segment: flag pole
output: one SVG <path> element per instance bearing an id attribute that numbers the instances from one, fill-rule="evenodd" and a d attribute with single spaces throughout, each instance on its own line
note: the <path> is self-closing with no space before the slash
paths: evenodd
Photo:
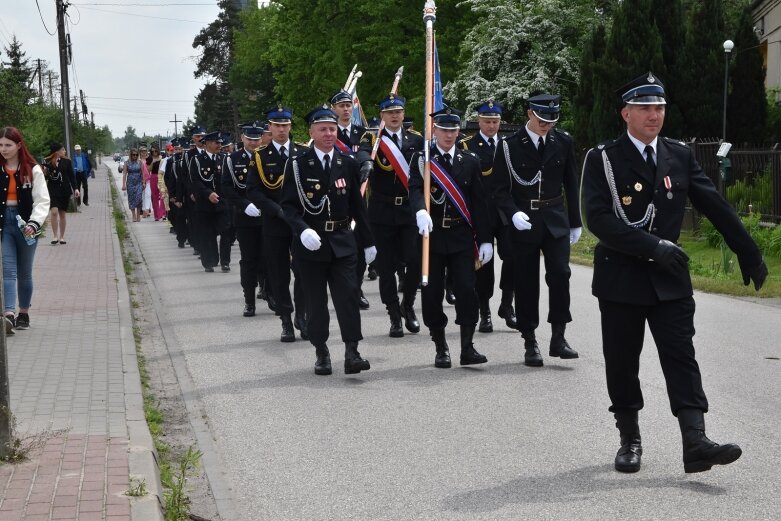
<path id="1" fill-rule="evenodd" d="M 430 147 L 433 128 L 431 113 L 433 113 L 434 98 L 434 23 L 436 19 L 436 8 L 434 0 L 426 0 L 423 12 L 423 18 L 426 29 L 426 77 L 424 151 L 423 194 L 426 211 L 430 214 L 430 187 L 431 183 L 430 174 Z M 427 286 L 429 278 L 429 250 L 430 242 L 427 234 L 422 239 L 422 260 L 421 265 L 422 285 Z"/>

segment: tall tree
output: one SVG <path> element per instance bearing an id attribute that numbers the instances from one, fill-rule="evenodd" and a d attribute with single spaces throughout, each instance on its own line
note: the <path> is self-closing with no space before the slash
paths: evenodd
<path id="1" fill-rule="evenodd" d="M 765 90 L 765 70 L 757 36 L 753 29 L 754 25 L 751 10 L 747 8 L 743 13 L 735 37 L 735 46 L 730 77 L 731 85 L 728 102 L 728 113 L 727 140 L 736 143 L 761 143 L 766 140 L 767 117 L 767 106 Z"/>
<path id="2" fill-rule="evenodd" d="M 0 121 L 19 126 L 23 118 L 25 108 L 36 92 L 28 86 L 33 71 L 29 66 L 26 54 L 22 49 L 22 45 L 14 35 L 8 46 L 3 48 L 6 59 L 0 62 Z"/>
<path id="3" fill-rule="evenodd" d="M 682 115 L 676 102 L 678 90 L 678 81 L 681 76 L 679 57 L 682 51 L 685 39 L 683 16 L 683 6 L 681 0 L 655 0 L 653 3 L 654 19 L 660 34 L 662 46 L 662 54 L 667 73 L 664 79 L 666 92 L 669 102 L 666 112 L 664 130 L 665 135 L 678 137 L 685 135 Z"/>

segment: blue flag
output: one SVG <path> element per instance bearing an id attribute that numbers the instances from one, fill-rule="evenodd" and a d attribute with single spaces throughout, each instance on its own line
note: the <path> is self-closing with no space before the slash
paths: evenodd
<path id="1" fill-rule="evenodd" d="M 434 112 L 441 110 L 444 106 L 442 87 L 437 46 L 434 42 L 434 78 L 433 107 Z"/>

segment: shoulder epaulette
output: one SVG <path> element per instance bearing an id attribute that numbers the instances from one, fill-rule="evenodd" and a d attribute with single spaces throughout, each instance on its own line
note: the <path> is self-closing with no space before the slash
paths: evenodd
<path id="1" fill-rule="evenodd" d="M 681 146 L 688 149 L 689 147 L 690 146 L 686 143 L 682 141 L 666 137 L 662 137 L 666 143 L 668 143 L 676 145 Z"/>
<path id="2" fill-rule="evenodd" d="M 616 145 L 618 141 L 616 139 L 612 139 L 601 143 L 594 147 L 595 149 L 600 150 L 607 149 L 611 148 Z"/>
<path id="3" fill-rule="evenodd" d="M 268 144 L 264 145 L 262 145 L 255 151 L 259 151 L 264 150 L 270 145 Z"/>
<path id="4" fill-rule="evenodd" d="M 422 134 L 417 131 L 413 129 L 408 129 L 407 132 L 414 135 L 421 136 L 422 138 Z"/>
<path id="5" fill-rule="evenodd" d="M 300 142 L 294 142 L 296 146 L 307 148 L 310 146 L 306 143 Z"/>

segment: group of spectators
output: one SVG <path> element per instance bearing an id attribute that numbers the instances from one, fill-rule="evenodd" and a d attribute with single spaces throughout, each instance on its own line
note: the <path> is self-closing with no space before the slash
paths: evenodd
<path id="1" fill-rule="evenodd" d="M 165 204 L 167 200 L 167 191 L 163 182 L 163 176 L 158 174 L 162 171 L 163 159 L 158 144 L 152 144 L 149 149 L 143 144 L 136 148 L 130 149 L 129 157 L 122 167 L 123 180 L 122 188 L 127 194 L 129 207 L 132 213 L 134 222 L 138 222 L 142 219 L 153 215 L 155 221 L 166 220 L 167 210 Z"/>

